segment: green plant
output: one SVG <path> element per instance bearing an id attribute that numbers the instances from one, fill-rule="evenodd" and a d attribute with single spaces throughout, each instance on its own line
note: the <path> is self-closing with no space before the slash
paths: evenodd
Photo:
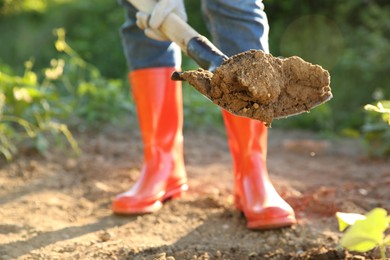
<path id="1" fill-rule="evenodd" d="M 390 100 L 382 100 L 373 105 L 369 104 L 364 107 L 366 116 L 365 119 L 365 123 L 362 128 L 363 135 L 366 145 L 368 151 L 370 155 L 379 156 L 390 156 Z"/>
<path id="2" fill-rule="evenodd" d="M 85 61 L 74 49 L 70 47 L 66 41 L 64 28 L 59 28 L 54 30 L 54 34 L 58 37 L 55 43 L 56 50 L 65 54 L 66 65 L 62 76 L 57 84 L 61 87 L 64 94 L 70 98 L 74 109 L 74 114 L 92 124 L 98 123 L 99 124 L 106 122 L 112 122 L 119 119 L 122 115 L 134 109 L 130 102 L 128 92 L 123 87 L 123 81 L 116 79 L 107 79 L 103 77 L 95 66 Z"/>
<path id="3" fill-rule="evenodd" d="M 0 65 L 0 139 L 1 143 L 0 152 L 8 161 L 17 151 L 17 146 L 22 143 L 29 143 L 41 152 L 46 151 L 50 144 L 48 133 L 58 141 L 60 136 L 64 136 L 75 151 L 80 152 L 77 143 L 66 125 L 84 125 L 85 121 L 88 125 L 99 126 L 108 122 L 113 122 L 120 119 L 122 115 L 127 114 L 133 110 L 133 106 L 130 102 L 127 87 L 123 89 L 123 81 L 117 79 L 113 80 L 104 78 L 96 67 L 84 60 L 65 40 L 65 31 L 62 27 L 53 31 L 57 38 L 55 45 L 60 58 L 50 60 L 50 67 L 43 69 L 42 73 L 37 73 L 32 70 L 34 64 L 31 60 L 25 63 L 25 70 L 22 76 L 14 75 L 13 70 L 4 65 Z"/>
<path id="4" fill-rule="evenodd" d="M 338 212 L 337 211 L 336 216 L 338 220 L 340 231 L 345 231 L 340 242 L 341 246 L 351 251 L 361 252 L 363 253 L 373 249 L 379 247 L 382 259 L 386 259 L 385 251 L 385 247 L 390 245 L 390 235 L 384 235 L 389 226 L 390 218 L 387 214 L 387 210 L 380 208 L 376 208 L 364 215 Z"/>
<path id="5" fill-rule="evenodd" d="M 0 72 L 0 153 L 8 160 L 12 159 L 13 155 L 17 153 L 17 145 L 31 141 L 33 147 L 37 148 L 40 152 L 46 151 L 49 145 L 49 134 L 58 139 L 59 134 L 65 137 L 75 152 L 79 152 L 78 146 L 67 126 L 59 121 L 63 116 L 62 109 L 55 104 L 61 104 L 59 95 L 56 91 L 55 86 L 51 84 L 51 81 L 62 72 L 60 62 L 52 62 L 52 67 L 47 69 L 42 81 L 40 82 L 37 74 L 32 71 L 33 64 L 32 60 L 25 63 L 25 73 L 21 76 L 13 75 L 12 73 Z M 10 70 L 5 68 L 3 71 Z"/>

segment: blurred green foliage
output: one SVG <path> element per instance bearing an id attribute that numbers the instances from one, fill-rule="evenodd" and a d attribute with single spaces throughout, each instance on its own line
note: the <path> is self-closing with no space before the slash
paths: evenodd
<path id="1" fill-rule="evenodd" d="M 113 122 L 128 114 L 135 114 L 126 83 L 127 66 L 123 54 L 119 34 L 119 28 L 123 22 L 124 12 L 116 1 L 36 0 L 0 0 L 0 155 L 9 160 L 17 153 L 19 144 L 32 146 L 42 152 L 47 150 L 53 140 L 58 144 L 65 139 L 77 153 L 79 148 L 69 129 L 86 123 L 95 126 L 108 122 Z M 303 128 L 319 131 L 361 133 L 367 145 L 367 149 L 372 156 L 390 155 L 390 34 L 390 0 L 352 0 L 342 1 L 294 0 L 288 1 L 266 0 L 265 5 L 271 28 L 270 35 L 270 49 L 274 56 L 287 56 L 298 55 L 308 61 L 319 64 L 330 71 L 334 99 L 306 114 L 274 122 L 273 127 Z M 203 97 L 187 84 L 183 87 L 185 126 L 191 128 L 206 125 L 222 125 L 219 108 Z M 186 1 L 190 24 L 203 35 L 210 37 L 201 16 L 200 1 Z M 198 65 L 184 56 L 183 69 L 195 69 Z"/>
<path id="2" fill-rule="evenodd" d="M 117 1 L 86 1 L 64 0 L 0 0 L 0 33 L 1 37 L 0 52 L 0 60 L 20 72 L 22 71 L 24 61 L 34 57 L 36 68 L 44 68 L 49 60 L 57 54 L 53 44 L 56 38 L 52 33 L 53 28 L 65 28 L 68 36 L 67 41 L 87 62 L 95 65 L 106 76 L 112 78 L 121 78 L 126 70 L 126 63 L 123 56 L 119 34 L 119 27 L 123 21 L 123 10 L 118 6 Z"/>
<path id="3" fill-rule="evenodd" d="M 25 63 L 25 71 L 22 76 L 14 75 L 10 69 L 5 67 L 1 68 L 3 72 L 0 72 L 0 154 L 8 160 L 12 159 L 13 155 L 17 153 L 20 143 L 25 146 L 32 147 L 43 153 L 48 149 L 50 141 L 50 136 L 55 138 L 58 144 L 61 136 L 65 137 L 72 147 L 74 151 L 79 152 L 78 146 L 67 126 L 59 121 L 71 110 L 65 107 L 58 92 L 53 84 L 51 84 L 51 80 L 57 77 L 62 73 L 62 69 L 58 62 L 53 63 L 53 67 L 46 70 L 46 76 L 40 82 L 37 74 L 32 71 L 33 61 L 29 61 Z"/>
<path id="4" fill-rule="evenodd" d="M 309 113 L 274 122 L 272 127 L 296 127 L 320 131 L 335 132 L 346 132 L 345 129 L 360 131 L 364 123 L 364 105 L 380 99 L 390 99 L 390 61 L 387 57 L 390 53 L 390 2 L 386 0 L 321 1 L 311 0 L 296 0 L 286 1 L 266 0 L 265 4 L 270 26 L 270 49 L 273 56 L 285 56 L 298 55 L 308 61 L 319 64 L 330 71 L 332 90 L 334 94 L 333 100 Z M 127 64 L 123 56 L 119 33 L 119 28 L 124 20 L 124 10 L 116 1 L 34 0 L 0 0 L 0 61 L 19 73 L 23 73 L 25 61 L 34 58 L 36 70 L 42 70 L 52 58 L 57 55 L 52 43 L 57 39 L 52 33 L 53 28 L 65 28 L 67 35 L 67 41 L 83 60 L 96 68 L 95 73 L 101 72 L 101 78 L 120 79 L 111 81 L 106 91 L 113 94 L 119 81 L 126 85 Z M 219 110 L 208 101 L 191 90 L 185 90 L 185 103 L 188 109 L 186 120 L 201 120 L 206 124 L 216 121 L 220 124 Z M 200 1 L 186 1 L 190 24 L 202 34 L 209 36 L 201 15 Z M 99 102 L 111 102 L 103 97 L 110 94 L 94 89 L 95 85 L 84 85 L 83 90 L 87 93 L 100 93 Z M 195 63 L 184 56 L 183 69 L 192 69 L 197 67 Z M 85 103 L 95 102 L 90 99 L 85 99 Z M 87 111 L 93 111 L 93 103 Z M 91 115 L 90 119 L 94 120 L 95 115 Z"/>
<path id="5" fill-rule="evenodd" d="M 67 126 L 64 122 L 68 122 L 72 128 L 78 128 L 89 125 L 96 127 L 103 123 L 118 121 L 122 116 L 131 112 L 133 107 L 123 88 L 122 80 L 109 80 L 102 77 L 98 69 L 81 58 L 79 54 L 70 47 L 65 40 L 65 33 L 64 28 L 54 30 L 54 34 L 58 37 L 55 43 L 59 58 L 50 60 L 50 67 L 44 68 L 41 73 L 33 72 L 33 64 L 31 60 L 26 62 L 24 72 L 21 77 L 8 66 L 2 65 L 0 69 L 0 154 L 8 160 L 12 159 L 14 155 L 18 153 L 18 149 L 21 145 L 36 149 L 43 154 L 53 143 L 62 145 L 64 136 L 75 152 L 79 152 L 78 146 Z"/>
<path id="6" fill-rule="evenodd" d="M 363 1 L 364 0 L 344 1 L 330 0 L 321 2 L 313 0 L 297 1 L 282 1 L 270 0 L 265 2 L 271 28 L 270 37 L 271 52 L 275 55 L 287 56 L 298 55 L 311 62 L 320 64 L 330 71 L 331 77 L 331 85 L 334 98 L 326 104 L 329 109 L 321 107 L 315 109 L 309 114 L 275 122 L 274 126 L 302 126 L 306 127 L 310 124 L 312 129 L 318 129 L 334 131 L 341 131 L 348 128 L 360 130 L 364 122 L 364 113 L 363 106 L 375 100 L 390 98 L 390 62 L 387 58 L 390 53 L 390 2 L 385 0 Z"/>
<path id="7" fill-rule="evenodd" d="M 367 150 L 371 156 L 390 156 L 390 100 L 383 100 L 373 104 L 369 104 L 364 107 L 365 111 L 365 122 L 363 126 L 363 134 Z"/>
<path id="8" fill-rule="evenodd" d="M 68 44 L 65 38 L 65 32 L 64 28 L 60 28 L 53 31 L 57 38 L 55 45 L 58 52 L 65 54 L 61 57 L 66 60 L 66 65 L 63 73 L 57 82 L 57 86 L 59 86 L 63 96 L 68 98 L 74 108 L 74 115 L 84 120 L 89 124 L 98 125 L 105 122 L 114 122 L 120 119 L 124 112 L 132 111 L 132 106 L 128 97 L 128 92 L 123 83 L 120 79 L 108 79 L 102 76 L 99 69 L 94 65 L 87 62 Z"/>

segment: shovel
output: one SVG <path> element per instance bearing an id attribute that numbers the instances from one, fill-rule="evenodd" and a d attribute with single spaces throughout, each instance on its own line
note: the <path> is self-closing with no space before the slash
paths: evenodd
<path id="1" fill-rule="evenodd" d="M 236 115 L 263 121 L 269 126 L 274 119 L 286 118 L 290 116 L 308 112 L 315 107 L 324 103 L 332 98 L 329 73 L 320 66 L 309 63 L 296 56 L 288 58 L 277 58 L 260 50 L 251 50 L 229 57 L 224 54 L 205 37 L 201 35 L 174 13 L 170 13 L 163 22 L 159 29 L 164 34 L 173 42 L 177 44 L 185 54 L 195 61 L 200 67 L 197 71 L 175 72 L 172 76 L 172 80 L 186 80 L 198 91 L 220 107 Z M 156 0 L 127 0 L 139 10 L 146 13 L 151 13 L 156 3 Z"/>

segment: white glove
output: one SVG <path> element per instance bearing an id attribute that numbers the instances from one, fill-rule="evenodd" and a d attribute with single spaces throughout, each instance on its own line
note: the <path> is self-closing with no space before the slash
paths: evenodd
<path id="1" fill-rule="evenodd" d="M 159 28 L 167 16 L 172 12 L 179 16 L 179 17 L 185 21 L 187 21 L 187 15 L 185 10 L 185 6 L 183 0 L 159 0 L 156 4 L 151 14 L 150 15 L 142 12 L 138 12 L 136 16 L 137 20 L 137 26 L 143 30 L 147 36 L 153 39 L 161 41 L 167 41 L 169 40 L 163 33 L 159 31 Z"/>

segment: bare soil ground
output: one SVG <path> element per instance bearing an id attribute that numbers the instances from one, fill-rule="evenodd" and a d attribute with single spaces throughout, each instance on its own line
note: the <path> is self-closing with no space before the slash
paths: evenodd
<path id="1" fill-rule="evenodd" d="M 44 156 L 26 152 L 11 163 L 0 163 L 0 259 L 210 259 L 371 259 L 379 256 L 376 250 L 365 255 L 347 252 L 337 247 L 340 238 L 334 213 L 338 211 L 363 213 L 375 207 L 383 207 L 390 211 L 390 161 L 367 158 L 356 140 L 337 139 L 326 141 L 311 133 L 285 131 L 270 129 L 268 165 L 271 177 L 277 189 L 296 211 L 299 223 L 291 228 L 262 231 L 251 231 L 246 228 L 244 217 L 234 209 L 232 193 L 232 175 L 231 160 L 224 134 L 216 131 L 185 130 L 185 157 L 189 179 L 190 191 L 182 198 L 167 202 L 161 211 L 154 214 L 127 217 L 113 215 L 110 209 L 111 200 L 115 195 L 129 188 L 136 179 L 142 163 L 142 146 L 138 131 L 128 127 L 116 127 L 97 132 L 79 133 L 77 137 L 84 152 L 80 157 L 73 157 L 63 150 L 53 150 Z"/>

